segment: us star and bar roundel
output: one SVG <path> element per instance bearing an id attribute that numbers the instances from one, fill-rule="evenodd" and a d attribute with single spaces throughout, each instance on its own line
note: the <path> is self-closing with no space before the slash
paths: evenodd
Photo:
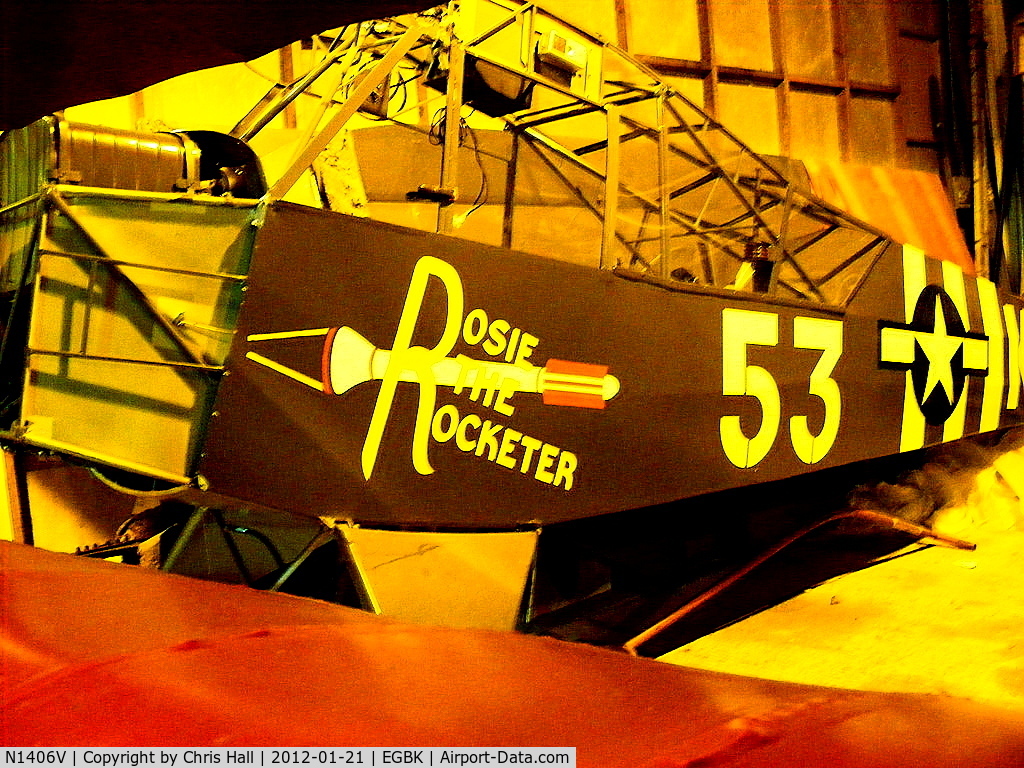
<path id="1" fill-rule="evenodd" d="M 929 259 L 919 248 L 902 246 L 902 265 L 905 322 L 878 320 L 878 367 L 904 374 L 898 451 L 911 451 L 932 443 L 952 441 L 973 433 L 990 431 L 1000 427 L 1002 410 L 1015 411 L 1021 403 L 1022 363 L 1019 311 L 1012 303 L 1000 304 L 996 286 L 986 278 L 968 278 L 956 264 Z M 729 307 L 722 311 L 723 345 L 722 394 L 754 397 L 762 413 L 756 431 L 742 428 L 739 416 L 725 415 L 720 418 L 721 447 L 731 463 L 740 468 L 755 468 L 776 445 L 781 432 L 788 431 L 793 453 L 805 464 L 816 464 L 826 457 L 839 436 L 843 410 L 843 388 L 832 375 L 844 351 L 844 321 L 800 316 L 793 318 L 792 341 L 795 348 L 820 350 L 820 356 L 806 382 L 807 392 L 820 400 L 821 426 L 817 431 L 809 431 L 807 415 L 791 415 L 788 426 L 780 424 L 781 397 L 771 370 L 746 363 L 751 346 L 776 347 L 779 343 L 779 316 L 771 312 Z M 972 424 L 968 424 L 968 389 L 975 389 L 980 401 Z M 928 426 L 941 428 L 941 434 L 928 439 Z"/>
<path id="2" fill-rule="evenodd" d="M 1011 303 L 1001 303 L 994 283 L 982 277 L 968 281 L 960 268 L 947 262 L 933 262 L 916 248 L 903 247 L 905 323 L 879 322 L 879 365 L 906 372 L 901 426 L 900 451 L 914 450 L 925 445 L 927 425 L 942 425 L 941 441 L 953 441 L 973 432 L 985 432 L 999 428 L 1002 410 L 1015 411 L 1019 406 L 1022 379 L 1019 310 Z M 968 389 L 980 390 L 982 404 L 973 424 L 968 422 Z"/>

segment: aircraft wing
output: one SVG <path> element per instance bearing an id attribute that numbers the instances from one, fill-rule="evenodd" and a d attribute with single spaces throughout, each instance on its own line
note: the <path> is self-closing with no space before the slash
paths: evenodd
<path id="1" fill-rule="evenodd" d="M 116 746 L 551 747 L 576 747 L 578 766 L 807 766 L 888 766 L 1019 765 L 1024 749 L 1024 715 L 947 697 L 859 692 L 799 685 L 700 671 L 550 639 L 517 634 L 406 625 L 336 605 L 197 580 L 0 542 L 0 699 L 0 736 L 5 746 Z"/>

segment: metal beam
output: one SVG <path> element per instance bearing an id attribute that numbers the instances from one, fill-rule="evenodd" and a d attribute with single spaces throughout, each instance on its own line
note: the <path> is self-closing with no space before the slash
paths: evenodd
<path id="1" fill-rule="evenodd" d="M 330 121 L 309 143 L 305 149 L 271 188 L 266 197 L 271 201 L 280 199 L 292 188 L 299 178 L 334 138 L 367 99 L 385 79 L 391 71 L 417 43 L 425 30 L 422 26 L 415 24 L 410 26 L 374 68 L 353 89 L 349 97 Z"/>
<path id="2" fill-rule="evenodd" d="M 451 202 L 440 202 L 438 206 L 436 232 L 448 235 L 452 230 L 453 218 L 452 204 L 457 196 L 458 176 L 458 154 L 461 143 L 461 115 L 465 54 L 463 47 L 458 41 L 453 39 L 449 48 L 445 114 L 439 189 L 443 192 L 450 190 L 453 196 Z"/>

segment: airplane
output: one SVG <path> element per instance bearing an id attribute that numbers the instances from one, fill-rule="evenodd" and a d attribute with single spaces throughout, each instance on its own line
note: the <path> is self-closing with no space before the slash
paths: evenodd
<path id="1" fill-rule="evenodd" d="M 1021 297 L 975 273 L 969 260 L 933 257 L 815 197 L 795 161 L 761 156 L 653 71 L 620 48 L 526 1 L 483 0 L 348 26 L 322 38 L 323 64 L 292 84 L 275 84 L 229 134 L 206 130 L 130 131 L 76 123 L 57 113 L 0 137 L 0 273 L 7 318 L 0 355 L 4 395 L 1 437 L 12 456 L 51 455 L 84 465 L 119 489 L 187 506 L 159 567 L 180 566 L 211 519 L 237 556 L 239 537 L 267 537 L 245 523 L 224 523 L 223 511 L 301 517 L 322 526 L 287 564 L 277 557 L 270 587 L 277 590 L 325 543 L 336 540 L 359 604 L 374 612 L 423 620 L 512 628 L 536 612 L 545 538 L 589 521 L 656 510 L 685 526 L 720 495 L 902 456 L 912 464 L 930 447 L 998 437 L 1022 423 Z M 270 181 L 250 143 L 296 99 L 315 96 L 320 104 L 306 144 Z M 283 200 L 301 178 L 315 183 L 324 207 Z M 138 546 L 134 539 L 91 550 L 93 556 Z M 352 161 L 360 173 L 339 182 L 338 168 Z"/>

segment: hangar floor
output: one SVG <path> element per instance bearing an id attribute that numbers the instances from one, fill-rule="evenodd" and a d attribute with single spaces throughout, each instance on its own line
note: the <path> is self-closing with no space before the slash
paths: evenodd
<path id="1" fill-rule="evenodd" d="M 947 694 L 1024 711 L 1024 567 L 1024 517 L 1021 513 L 1024 456 L 1017 451 L 1001 460 L 1000 472 L 979 475 L 978 489 L 967 504 L 940 513 L 935 528 L 977 544 L 975 552 L 915 545 L 862 570 L 835 577 L 780 604 L 660 656 L 662 660 L 674 664 L 772 679 L 875 691 Z"/>

